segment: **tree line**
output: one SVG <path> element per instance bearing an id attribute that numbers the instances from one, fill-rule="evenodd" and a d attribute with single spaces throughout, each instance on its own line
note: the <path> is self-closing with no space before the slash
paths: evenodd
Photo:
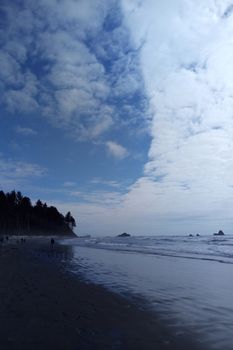
<path id="1" fill-rule="evenodd" d="M 15 190 L 7 193 L 0 191 L 0 235 L 30 235 L 28 234 L 37 235 L 44 235 L 55 234 L 60 235 L 73 234 L 73 230 L 76 225 L 76 222 L 69 211 L 65 216 L 58 211 L 56 207 L 52 206 L 48 206 L 39 199 L 33 206 L 30 199 L 30 198 L 22 195 L 20 191 L 16 192 Z"/>

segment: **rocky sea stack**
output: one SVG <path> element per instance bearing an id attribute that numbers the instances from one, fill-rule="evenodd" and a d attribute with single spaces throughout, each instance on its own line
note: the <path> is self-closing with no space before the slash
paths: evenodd
<path id="1" fill-rule="evenodd" d="M 130 237 L 130 234 L 124 232 L 124 233 L 118 235 L 117 237 Z"/>
<path id="2" fill-rule="evenodd" d="M 224 234 L 225 233 L 221 230 L 219 230 L 218 233 L 215 233 L 212 235 L 217 236 L 223 236 Z"/>

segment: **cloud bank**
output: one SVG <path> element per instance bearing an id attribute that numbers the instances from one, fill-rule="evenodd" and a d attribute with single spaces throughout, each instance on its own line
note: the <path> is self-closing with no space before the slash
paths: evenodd
<path id="1" fill-rule="evenodd" d="M 149 153 L 149 160 L 145 167 L 144 176 L 135 183 L 128 194 L 124 204 L 129 208 L 146 205 L 150 217 L 154 216 L 154 220 L 182 220 L 186 222 L 181 231 L 192 228 L 193 221 L 198 221 L 200 230 L 207 220 L 211 228 L 212 221 L 222 223 L 233 218 L 233 180 L 232 176 L 233 166 L 233 77 L 232 64 L 233 54 L 232 37 L 233 33 L 232 2 L 209 0 L 197 3 L 193 0 L 158 1 L 148 0 L 141 2 L 124 0 L 122 3 L 126 19 L 131 31 L 136 46 L 141 46 L 140 58 L 143 75 L 153 117 L 151 132 L 152 140 Z M 164 230 L 173 230 L 169 224 Z"/>
<path id="2" fill-rule="evenodd" d="M 77 140 L 94 140 L 102 136 L 112 128 L 118 128 L 122 125 L 141 123 L 146 109 L 146 104 L 137 57 L 134 50 L 117 1 L 113 0 L 78 0 L 57 0 L 43 1 L 27 0 L 11 2 L 4 0 L 1 3 L 1 15 L 0 38 L 1 42 L 0 59 L 1 68 L 0 77 L 1 105 L 11 113 L 36 114 L 45 118 L 54 126 L 64 129 Z M 129 102 L 138 97 L 134 105 Z"/>
<path id="3" fill-rule="evenodd" d="M 150 110 L 152 115 L 151 132 L 152 140 L 144 173 L 115 204 L 114 210 L 103 205 L 97 208 L 95 204 L 79 207 L 80 212 L 94 214 L 97 225 L 101 226 L 98 208 L 105 217 L 106 230 L 110 230 L 113 222 L 115 230 L 126 230 L 138 234 L 180 233 L 199 232 L 203 233 L 214 232 L 221 227 L 231 232 L 233 217 L 233 74 L 232 66 L 233 56 L 233 6 L 230 0 L 208 0 L 198 3 L 193 0 L 156 1 L 152 0 L 139 1 L 135 0 L 122 0 L 122 6 L 127 24 L 130 29 L 135 48 L 139 48 L 140 64 L 150 105 Z"/>

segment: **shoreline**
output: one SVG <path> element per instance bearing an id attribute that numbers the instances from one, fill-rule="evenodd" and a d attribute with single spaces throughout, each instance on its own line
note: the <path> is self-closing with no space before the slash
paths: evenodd
<path id="1" fill-rule="evenodd" d="M 70 254 L 66 247 L 58 245 L 52 252 L 46 239 L 39 243 L 32 239 L 24 244 L 18 244 L 10 242 L 0 248 L 0 333 L 0 350 L 32 349 L 37 350 L 84 350 L 94 349 L 151 350 L 168 349 L 172 350 L 193 349 L 200 349 L 200 344 L 196 344 L 187 336 L 175 336 L 160 320 L 154 313 L 144 311 L 132 303 L 120 296 L 111 292 L 100 286 L 85 282 L 74 275 L 66 272 L 58 262 L 54 261 L 61 256 L 66 256 Z"/>

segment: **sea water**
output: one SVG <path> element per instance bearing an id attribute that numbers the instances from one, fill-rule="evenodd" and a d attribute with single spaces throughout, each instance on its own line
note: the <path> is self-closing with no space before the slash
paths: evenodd
<path id="1" fill-rule="evenodd" d="M 189 332 L 207 349 L 233 349 L 233 236 L 221 236 L 187 237 L 178 236 L 161 237 L 114 237 L 79 239 L 70 240 L 65 243 L 71 245 L 73 250 L 73 257 L 71 267 L 72 271 L 82 275 L 88 280 L 102 285 L 117 293 L 145 300 L 147 306 L 156 311 L 168 326 L 174 329 L 178 336 Z"/>

